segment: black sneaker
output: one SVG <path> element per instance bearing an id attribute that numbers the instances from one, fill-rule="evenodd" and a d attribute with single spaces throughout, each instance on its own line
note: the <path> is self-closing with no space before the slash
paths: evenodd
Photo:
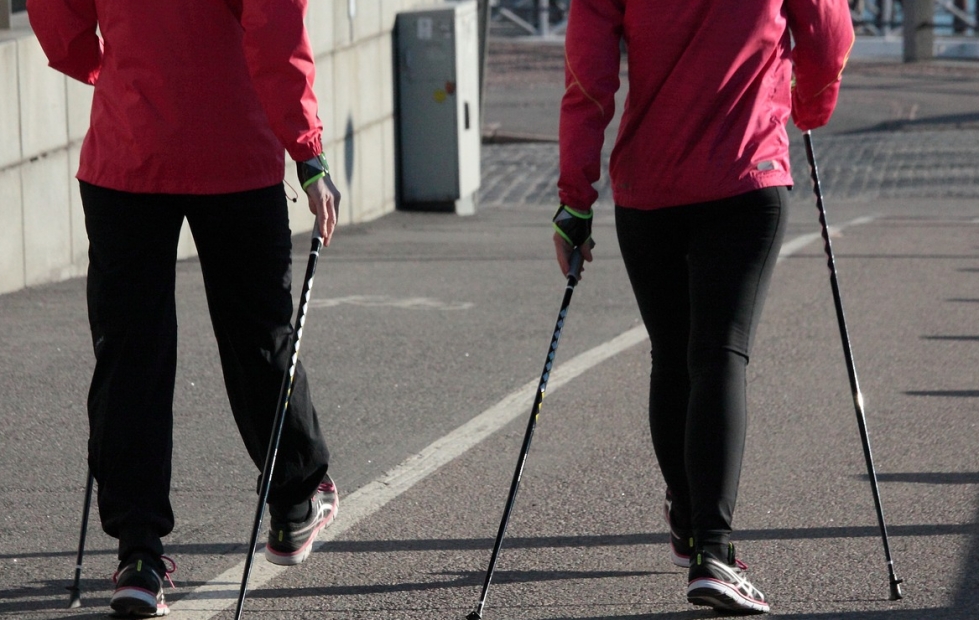
<path id="1" fill-rule="evenodd" d="M 286 566 L 297 565 L 303 562 L 311 553 L 313 544 L 319 532 L 334 520 L 338 507 L 338 494 L 331 478 L 328 475 L 320 485 L 310 501 L 310 509 L 306 520 L 299 522 L 281 521 L 270 516 L 270 530 L 265 552 L 266 559 L 273 564 Z"/>
<path id="2" fill-rule="evenodd" d="M 168 574 L 175 571 L 176 567 L 172 560 L 165 556 L 155 558 L 147 554 L 132 554 L 112 577 L 116 587 L 110 601 L 114 617 L 157 617 L 169 615 L 169 610 L 163 594 L 164 578 L 173 586 Z M 167 571 L 163 561 L 169 561 L 172 567 Z"/>
<path id="3" fill-rule="evenodd" d="M 693 539 L 691 533 L 675 526 L 673 522 L 671 513 L 672 501 L 672 496 L 670 491 L 667 487 L 664 504 L 664 518 L 670 530 L 670 550 L 671 560 L 674 565 L 684 568 L 689 568 L 690 564 L 690 559 L 693 552 Z"/>
<path id="4" fill-rule="evenodd" d="M 688 601 L 693 604 L 712 607 L 716 610 L 721 611 L 750 614 L 755 613 L 766 613 L 770 609 L 763 594 L 749 582 L 745 574 L 746 566 L 735 558 L 734 544 L 729 544 L 727 561 L 716 558 L 709 553 L 702 551 L 695 551 L 690 568 L 687 595 Z"/>

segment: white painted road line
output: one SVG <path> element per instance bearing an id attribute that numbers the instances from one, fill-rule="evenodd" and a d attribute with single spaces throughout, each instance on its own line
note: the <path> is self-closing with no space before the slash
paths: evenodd
<path id="1" fill-rule="evenodd" d="M 341 495 L 337 520 L 320 534 L 314 552 L 380 510 L 385 505 L 440 468 L 464 453 L 520 416 L 529 415 L 539 378 L 535 378 L 468 422 L 434 442 L 384 475 L 347 496 Z M 208 620 L 236 603 L 244 568 L 244 560 L 170 605 L 171 614 L 181 619 Z M 549 392 L 557 389 L 604 361 L 647 339 L 644 326 L 639 325 L 557 367 L 552 373 L 548 382 Z M 249 581 L 249 591 L 259 588 L 287 569 L 267 562 L 260 550 L 255 556 Z M 778 259 L 785 258 L 821 237 L 818 232 L 797 237 L 783 244 Z M 874 217 L 861 217 L 830 229 L 831 234 L 846 228 L 872 221 Z"/>
<path id="2" fill-rule="evenodd" d="M 821 239 L 821 232 L 819 233 L 813 233 L 799 236 L 789 241 L 783 243 L 779 255 L 779 260 L 793 254 L 814 241 Z M 871 222 L 877 218 L 874 216 L 867 216 L 854 219 L 838 226 L 829 226 L 828 230 L 832 240 L 833 235 L 847 228 Z"/>

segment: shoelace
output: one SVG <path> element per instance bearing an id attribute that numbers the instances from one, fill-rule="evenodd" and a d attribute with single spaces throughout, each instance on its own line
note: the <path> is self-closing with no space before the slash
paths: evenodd
<path id="1" fill-rule="evenodd" d="M 171 588 L 176 588 L 170 576 L 171 574 L 176 572 L 177 566 L 174 560 L 168 556 L 161 555 L 161 561 L 164 561 L 164 578 L 169 584 Z M 121 571 L 118 570 L 113 573 L 112 580 L 115 585 L 118 581 L 118 578 Z M 170 565 L 169 569 L 166 565 L 167 561 Z"/>
<path id="2" fill-rule="evenodd" d="M 171 588 L 176 588 L 170 576 L 171 574 L 176 572 L 177 566 L 174 560 L 168 556 L 161 555 L 161 560 L 165 562 L 169 562 L 170 566 L 168 569 L 164 564 L 164 577 L 169 584 Z M 747 568 L 745 565 L 745 569 Z"/>
<path id="3" fill-rule="evenodd" d="M 748 565 L 736 557 L 734 561 L 734 566 L 740 570 L 746 572 L 748 569 Z M 719 561 L 720 564 L 725 562 Z"/>

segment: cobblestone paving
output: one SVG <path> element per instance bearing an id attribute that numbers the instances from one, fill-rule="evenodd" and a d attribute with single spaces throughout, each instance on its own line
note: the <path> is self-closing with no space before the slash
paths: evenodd
<path id="1" fill-rule="evenodd" d="M 913 130 L 820 136 L 813 134 L 822 187 L 827 199 L 858 201 L 906 198 L 979 198 L 979 129 L 958 129 L 954 130 Z M 556 143 L 540 143 L 488 144 L 483 147 L 483 178 L 480 197 L 481 205 L 544 205 L 549 208 L 556 203 L 556 185 L 558 177 L 558 151 Z M 792 149 L 792 165 L 797 187 L 809 187 L 809 169 L 801 143 L 794 135 Z M 606 162 L 599 188 L 601 202 L 611 201 Z M 793 195 L 808 200 L 810 196 L 800 192 Z"/>
<path id="2" fill-rule="evenodd" d="M 979 198 L 979 129 L 947 131 L 938 130 L 879 132 L 819 137 L 813 134 L 821 183 L 827 195 L 837 199 L 864 200 L 907 198 Z M 800 144 L 792 153 L 792 164 L 797 185 L 804 183 L 808 175 L 808 166 Z"/>

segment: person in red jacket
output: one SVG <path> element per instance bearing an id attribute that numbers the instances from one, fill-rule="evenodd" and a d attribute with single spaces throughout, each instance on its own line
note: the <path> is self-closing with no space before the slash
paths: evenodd
<path id="1" fill-rule="evenodd" d="M 620 42 L 624 41 L 628 60 L 628 92 L 609 167 L 619 245 L 644 324 L 650 336 L 652 360 L 649 413 L 654 450 L 667 486 L 667 508 L 673 562 L 688 569 L 687 600 L 720 610 L 761 613 L 770 610 L 764 596 L 747 578 L 730 541 L 746 430 L 745 371 L 752 342 L 785 229 L 788 189 L 792 184 L 787 127 L 790 116 L 802 131 L 827 124 L 837 101 L 840 77 L 854 38 L 847 0 L 742 0 L 734 3 L 703 0 L 575 0 L 571 5 L 566 37 L 566 91 L 561 105 L 559 200 L 554 237 L 558 261 L 565 273 L 574 246 L 591 261 L 590 234 L 605 129 L 612 118 L 620 71 Z"/>
<path id="2" fill-rule="evenodd" d="M 78 176 L 89 242 L 88 308 L 96 362 L 88 400 L 90 427 L 88 464 L 98 483 L 98 505 L 104 531 L 119 540 L 119 569 L 110 605 L 118 615 L 154 616 L 168 613 L 161 585 L 166 574 L 162 541 L 175 525 L 169 497 L 177 331 L 174 293 L 177 240 L 185 218 L 196 243 L 231 409 L 250 458 L 262 470 L 281 383 L 292 353 L 291 238 L 283 180 L 286 151 L 294 161 L 325 246 L 332 240 L 340 195 L 330 178 L 313 89 L 314 61 L 304 22 L 307 0 L 169 0 L 165 2 L 117 2 L 110 0 L 28 0 L 29 19 L 52 68 L 94 87 L 90 126 L 81 148 Z M 276 564 L 298 564 L 305 559 L 318 532 L 333 519 L 337 506 L 337 491 L 327 471 L 329 457 L 302 365 L 298 365 L 277 465 L 269 493 L 270 529 L 266 557 Z"/>

